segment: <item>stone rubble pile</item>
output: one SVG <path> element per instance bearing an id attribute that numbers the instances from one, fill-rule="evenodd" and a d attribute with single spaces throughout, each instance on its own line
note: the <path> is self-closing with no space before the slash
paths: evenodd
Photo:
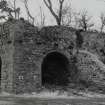
<path id="1" fill-rule="evenodd" d="M 89 54 L 87 50 L 87 52 L 85 51 L 80 51 L 77 57 L 78 62 L 77 64 L 79 71 L 79 75 L 78 79 L 81 81 L 85 81 L 87 85 L 87 87 L 91 87 L 92 86 L 97 87 L 101 89 L 104 89 L 105 91 L 104 87 L 105 89 L 105 66 L 98 58 L 98 57 L 91 53 Z"/>

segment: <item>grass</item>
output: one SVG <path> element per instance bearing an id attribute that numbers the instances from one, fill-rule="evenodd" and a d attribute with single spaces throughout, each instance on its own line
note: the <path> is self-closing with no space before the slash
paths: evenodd
<path id="1" fill-rule="evenodd" d="M 100 99 L 94 98 L 92 98 L 88 99 L 90 98 L 84 99 L 80 98 L 82 99 L 74 99 L 76 98 L 72 99 L 51 99 L 37 98 L 28 98 L 14 97 L 5 97 L 7 98 L 3 97 L 1 98 L 0 99 L 0 105 L 105 105 L 105 99 L 101 98 L 102 99 L 98 98 Z"/>
<path id="2" fill-rule="evenodd" d="M 56 87 L 56 89 L 54 85 L 54 88 L 50 89 L 51 88 L 47 89 L 44 86 L 43 89 L 38 93 L 29 94 L 19 95 L 9 95 L 8 93 L 4 93 L 4 95 L 0 95 L 0 105 L 105 105 L 105 95 L 104 97 L 100 95 L 102 97 L 96 97 L 97 94 L 93 93 L 89 93 L 89 91 L 88 90 L 86 91 L 85 92 L 84 87 L 80 86 L 79 90 L 77 87 L 77 89 L 73 89 L 74 87 L 76 88 L 75 85 L 72 85 L 71 90 L 69 87 L 69 91 L 67 88 L 66 90 L 59 87 Z M 88 95 L 89 94 L 90 94 L 90 96 L 89 98 Z M 91 96 L 92 94 L 93 96 L 92 98 Z M 81 88 L 83 89 L 80 89 Z M 84 94 L 81 94 L 82 93 Z M 63 97 L 60 97 L 61 96 Z"/>
<path id="3" fill-rule="evenodd" d="M 43 97 L 41 96 L 42 97 L 37 97 L 38 93 L 32 95 L 31 93 L 31 95 L 27 94 L 21 95 L 11 95 L 7 94 L 6 96 L 6 92 L 4 96 L 1 95 L 0 98 L 0 105 L 105 105 L 105 97 L 89 97 L 91 98 L 83 96 L 81 97 L 74 95 L 75 96 L 71 95 L 71 97 L 67 98 L 65 98 L 66 96 L 58 98 L 58 97 L 55 96 L 58 94 L 54 94 L 57 92 L 55 90 L 55 93 L 48 92 L 48 90 L 45 91 L 44 89 L 45 94 L 44 92 L 44 95 L 42 91 L 42 94 L 40 91 L 40 95 L 43 95 Z M 48 95 L 52 95 L 53 97 L 54 98 L 48 97 L 50 96 L 46 97 Z M 62 93 L 59 94 L 61 95 L 63 94 L 63 90 Z M 87 95 L 88 93 L 89 92 L 85 93 Z M 71 92 L 73 91 L 72 89 Z"/>

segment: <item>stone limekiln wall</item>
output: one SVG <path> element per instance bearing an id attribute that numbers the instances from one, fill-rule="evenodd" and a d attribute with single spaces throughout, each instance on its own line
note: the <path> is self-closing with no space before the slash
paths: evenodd
<path id="1" fill-rule="evenodd" d="M 6 37 L 2 37 L 1 43 L 2 42 L 0 53 L 2 61 L 1 77 L 2 75 L 1 85 L 2 91 L 14 92 L 15 93 L 33 92 L 38 91 L 38 90 L 41 86 L 41 67 L 43 60 L 46 56 L 48 54 L 51 52 L 58 52 L 64 55 L 68 58 L 70 67 L 70 71 L 75 69 L 75 65 L 73 64 L 71 52 L 73 47 L 75 53 L 75 38 L 76 38 L 75 34 L 75 30 L 71 28 L 60 26 L 62 27 L 55 26 L 45 27 L 40 30 L 38 30 L 38 28 L 33 26 L 28 23 L 21 20 L 19 21 L 15 21 L 11 23 L 5 23 L 5 27 L 9 27 L 7 29 L 5 28 L 5 32 Z M 82 34 L 84 38 L 85 41 L 81 49 L 86 50 L 86 49 L 90 52 L 98 54 L 100 52 L 96 53 L 96 50 L 96 49 L 92 50 L 93 48 L 92 49 L 94 43 L 97 43 L 97 46 L 102 49 L 105 46 L 101 46 L 100 42 L 104 41 L 104 38 L 99 37 L 101 41 L 95 40 L 91 40 L 94 39 L 98 37 L 98 33 L 88 33 L 90 32 L 85 33 L 83 32 Z M 80 71 L 79 77 L 77 75 L 76 77 L 81 78 L 83 80 L 87 81 L 87 73 L 88 69 L 89 65 L 87 63 L 87 59 L 88 55 L 84 56 L 81 56 L 84 54 L 79 54 L 77 58 L 77 66 Z M 90 72 L 91 71 L 94 70 L 89 68 Z M 100 50 L 101 49 L 97 49 L 99 52 Z M 105 72 L 104 69 L 101 71 Z M 91 62 L 90 59 L 89 62 Z M 83 72 L 81 72 L 82 69 Z M 86 61 L 82 61 L 85 60 L 86 60 Z"/>
<path id="2" fill-rule="evenodd" d="M 13 88 L 13 56 L 14 46 L 12 42 L 14 38 L 13 39 L 13 34 L 14 34 L 12 30 L 11 23 L 7 22 L 9 23 L 4 23 L 0 28 L 0 37 L 1 35 L 0 44 L 0 52 L 1 62 L 2 60 L 1 65 L 1 87 L 2 91 L 5 91 L 12 92 Z"/>
<path id="3" fill-rule="evenodd" d="M 54 27 L 46 27 L 38 31 L 38 29 L 30 26 L 30 28 L 28 24 L 20 24 L 15 27 L 16 26 L 12 26 L 17 29 L 12 29 L 15 30 L 14 43 L 14 57 L 13 55 L 14 63 L 14 83 L 13 89 L 14 87 L 14 92 L 18 93 L 22 92 L 33 92 L 38 90 L 41 86 L 41 66 L 44 58 L 48 53 L 56 51 L 64 55 L 68 58 L 70 58 L 70 55 L 68 51 L 68 46 L 69 48 L 70 43 L 75 44 L 73 40 L 75 39 L 73 37 L 74 31 L 70 31 L 70 29 L 69 28 L 61 27 L 61 28 L 56 26 Z M 67 30 L 67 35 L 66 33 Z M 56 41 L 55 39 L 56 36 Z M 66 37 L 65 39 L 63 38 Z M 69 36 L 68 34 L 69 32 Z"/>

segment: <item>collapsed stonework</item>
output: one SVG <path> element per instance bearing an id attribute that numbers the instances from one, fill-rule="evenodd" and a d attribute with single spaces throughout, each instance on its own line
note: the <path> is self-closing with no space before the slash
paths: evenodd
<path id="1" fill-rule="evenodd" d="M 88 77 L 86 78 L 83 78 L 87 76 L 86 70 L 91 71 L 94 69 L 89 69 L 89 66 L 86 66 L 82 65 L 82 61 L 84 60 L 80 60 L 82 56 L 81 53 L 78 55 L 76 55 L 78 61 L 74 61 L 73 53 L 75 54 L 76 49 L 75 44 L 76 35 L 75 34 L 75 29 L 68 27 L 61 26 L 61 27 L 57 26 L 53 26 L 45 27 L 40 30 L 38 28 L 31 25 L 29 23 L 22 20 L 18 20 L 20 21 L 8 22 L 4 23 L 2 27 L 1 28 L 1 41 L 0 45 L 1 49 L 0 48 L 1 64 L 1 90 L 4 91 L 16 93 L 34 92 L 44 85 L 48 84 L 52 83 L 51 84 L 55 83 L 57 85 L 64 85 L 62 84 L 68 85 L 69 84 L 69 80 L 71 81 L 75 79 L 77 77 L 81 79 L 79 80 L 87 80 Z M 87 50 L 91 52 L 95 51 L 90 49 L 91 44 L 87 45 L 87 40 L 86 43 L 83 44 L 82 50 Z M 87 36 L 95 34 L 95 37 L 97 33 L 88 33 L 84 32 L 81 34 L 85 35 L 86 33 L 86 37 L 84 39 L 85 41 Z M 103 73 L 105 73 L 105 69 L 102 69 Z M 83 71 L 84 72 L 79 72 L 77 70 Z M 98 79 L 100 82 L 100 77 L 99 76 Z M 53 81 L 49 81 L 50 78 Z M 50 71 L 55 71 L 53 72 L 48 72 Z M 80 76 L 77 76 L 78 74 L 79 73 Z M 67 81 L 68 84 L 65 84 L 66 82 Z M 105 75 L 101 76 L 101 77 L 105 77 L 103 76 Z M 87 53 L 86 58 L 88 55 Z M 58 79 L 61 78 L 62 76 L 62 79 Z M 64 77 L 69 77 L 67 78 Z"/>

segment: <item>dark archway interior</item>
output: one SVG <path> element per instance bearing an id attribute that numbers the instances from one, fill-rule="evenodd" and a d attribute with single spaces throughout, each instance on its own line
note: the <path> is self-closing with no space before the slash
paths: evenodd
<path id="1" fill-rule="evenodd" d="M 65 56 L 60 53 L 56 52 L 51 52 L 53 53 L 49 53 L 44 59 L 42 65 L 42 83 L 43 87 L 45 85 L 50 85 L 63 86 L 67 86 L 69 82 L 69 77 L 68 79 L 69 75 L 69 71 L 68 68 L 69 64 L 68 60 Z"/>

